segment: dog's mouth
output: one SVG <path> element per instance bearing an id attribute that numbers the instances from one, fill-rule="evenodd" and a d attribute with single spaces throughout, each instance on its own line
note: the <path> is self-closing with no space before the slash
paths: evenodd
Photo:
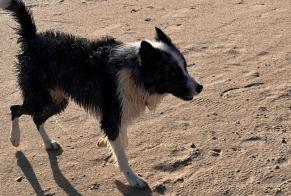
<path id="1" fill-rule="evenodd" d="M 179 98 L 183 99 L 181 100 L 187 101 L 191 101 L 193 98 L 193 96 L 184 96 Z"/>

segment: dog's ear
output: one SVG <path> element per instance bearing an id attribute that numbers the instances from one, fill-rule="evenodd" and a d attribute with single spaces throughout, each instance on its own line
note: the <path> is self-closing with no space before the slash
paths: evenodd
<path id="1" fill-rule="evenodd" d="M 153 65 L 157 62 L 159 58 L 158 58 L 159 53 L 150 43 L 146 41 L 142 41 L 140 47 L 139 53 L 142 63 L 142 65 Z"/>
<path id="2" fill-rule="evenodd" d="M 172 43 L 171 39 L 160 29 L 157 27 L 155 27 L 156 35 L 155 39 L 158 41 L 161 41 L 167 44 L 171 45 Z"/>

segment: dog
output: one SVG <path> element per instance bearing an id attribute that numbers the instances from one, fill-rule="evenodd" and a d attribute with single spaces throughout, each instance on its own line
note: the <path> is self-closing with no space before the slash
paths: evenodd
<path id="1" fill-rule="evenodd" d="M 16 31 L 20 48 L 16 64 L 18 83 L 21 90 L 23 101 L 22 105 L 14 105 L 10 107 L 11 112 L 12 126 L 10 138 L 11 143 L 16 147 L 20 144 L 20 133 L 18 120 L 21 115 L 30 115 L 40 134 L 47 150 L 58 150 L 59 146 L 57 142 L 51 139 L 46 132 L 44 125 L 47 119 L 64 111 L 68 104 L 68 100 L 72 100 L 94 116 L 100 118 L 100 125 L 111 147 L 120 169 L 123 173 L 131 186 L 141 188 L 148 184 L 130 168 L 125 151 L 127 144 L 127 127 L 134 119 L 144 112 L 147 108 L 151 110 L 155 109 L 166 95 L 171 94 L 183 100 L 188 101 L 201 92 L 204 87 L 189 75 L 185 58 L 169 37 L 160 29 L 156 27 L 155 32 L 156 36 L 154 40 L 145 40 L 133 43 L 124 43 L 108 36 L 97 40 L 90 40 L 59 32 L 50 31 L 38 32 L 31 13 L 22 0 L 0 0 L 0 7 L 10 13 L 19 25 Z"/>

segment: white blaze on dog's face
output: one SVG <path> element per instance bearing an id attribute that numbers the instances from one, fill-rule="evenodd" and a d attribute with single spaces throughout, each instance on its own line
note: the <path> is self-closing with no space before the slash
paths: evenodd
<path id="1" fill-rule="evenodd" d="M 156 28 L 156 41 L 141 41 L 139 53 L 141 60 L 141 71 L 145 86 L 145 88 L 151 92 L 163 94 L 164 93 L 169 93 L 184 100 L 192 100 L 193 97 L 201 92 L 204 87 L 190 76 L 187 70 L 187 66 L 186 61 L 184 57 L 172 42 L 168 36 L 163 32 L 160 29 Z"/>

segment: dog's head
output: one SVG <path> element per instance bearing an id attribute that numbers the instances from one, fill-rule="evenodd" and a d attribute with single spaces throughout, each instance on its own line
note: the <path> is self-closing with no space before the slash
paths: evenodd
<path id="1" fill-rule="evenodd" d="M 158 28 L 156 28 L 156 41 L 142 41 L 140 47 L 139 51 L 139 55 L 141 60 L 141 72 L 143 79 L 145 88 L 151 92 L 160 94 L 169 93 L 175 96 L 184 100 L 192 100 L 193 97 L 201 92 L 203 88 L 203 86 L 193 79 L 189 74 L 187 70 L 187 66 L 185 58 L 172 42 L 170 38 L 161 30 Z"/>

